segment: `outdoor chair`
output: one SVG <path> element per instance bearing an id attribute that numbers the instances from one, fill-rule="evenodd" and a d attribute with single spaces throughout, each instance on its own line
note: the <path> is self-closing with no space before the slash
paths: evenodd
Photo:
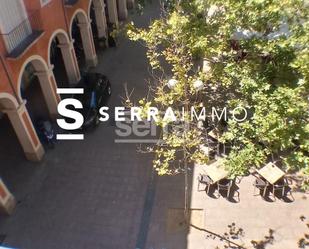
<path id="1" fill-rule="evenodd" d="M 214 162 L 216 158 L 217 154 L 217 150 L 213 148 L 209 147 L 211 148 L 209 149 L 207 154 L 209 155 L 207 155 L 209 159 L 209 163 Z"/>
<path id="2" fill-rule="evenodd" d="M 210 178 L 209 176 L 202 174 L 201 173 L 198 177 L 198 191 L 206 191 L 207 195 L 209 192 L 210 186 L 211 186 L 213 182 Z M 205 188 L 201 190 L 200 187 L 200 185 L 205 185 Z"/>
<path id="3" fill-rule="evenodd" d="M 234 182 L 235 180 L 235 184 L 240 184 L 243 178 L 243 176 L 236 176 Z"/>
<path id="4" fill-rule="evenodd" d="M 292 195 L 290 191 L 290 185 L 290 184 L 286 178 L 281 178 L 281 179 L 276 182 L 276 183 L 272 185 L 272 193 L 275 199 L 275 194 L 276 192 L 280 192 L 281 193 L 281 197 L 284 197 L 286 193 L 286 190 L 289 190 L 288 192 L 289 192 L 292 197 Z"/>
<path id="5" fill-rule="evenodd" d="M 233 182 L 231 179 L 224 179 L 220 180 L 217 184 L 218 191 L 220 194 L 220 190 L 223 191 L 221 190 L 227 191 L 227 196 L 225 197 L 229 198 L 231 189 Z"/>
<path id="6" fill-rule="evenodd" d="M 265 197 L 267 188 L 269 186 L 268 182 L 260 178 L 256 178 L 255 183 L 253 184 L 255 188 L 254 189 L 254 196 L 258 195 L 255 193 L 255 189 L 260 189 L 258 190 L 262 191 L 262 197 Z"/>
<path id="7" fill-rule="evenodd" d="M 213 150 L 218 156 L 226 156 L 227 154 L 228 149 L 226 149 L 230 146 L 226 144 L 219 141 L 220 135 L 223 132 L 221 132 L 215 127 L 208 127 L 210 128 L 206 129 L 207 133 L 206 134 L 206 140 L 207 146 Z M 209 135 L 211 134 L 209 133 L 214 132 L 213 134 L 214 136 Z"/>

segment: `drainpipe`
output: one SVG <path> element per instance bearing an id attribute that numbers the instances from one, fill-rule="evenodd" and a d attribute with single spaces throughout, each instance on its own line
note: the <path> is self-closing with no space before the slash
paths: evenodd
<path id="1" fill-rule="evenodd" d="M 0 55 L 0 57 L 1 63 L 4 69 L 6 74 L 9 81 L 9 83 L 14 93 L 16 99 L 19 104 L 22 104 L 19 98 L 13 83 L 13 81 L 10 75 L 4 59 L 2 55 Z"/>

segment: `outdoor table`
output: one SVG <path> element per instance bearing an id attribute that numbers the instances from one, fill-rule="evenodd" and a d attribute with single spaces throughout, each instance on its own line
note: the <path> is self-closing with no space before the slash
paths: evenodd
<path id="1" fill-rule="evenodd" d="M 257 169 L 258 174 L 262 176 L 265 179 L 271 184 L 274 184 L 285 175 L 285 172 L 283 171 L 273 163 L 271 162 L 267 164 L 262 168 L 258 170 Z"/>
<path id="2" fill-rule="evenodd" d="M 213 163 L 209 165 L 205 166 L 203 170 L 205 174 L 206 174 L 210 177 L 213 182 L 214 183 L 215 183 L 223 179 L 228 177 L 229 173 L 224 167 L 223 162 L 222 164 L 223 160 L 224 159 L 220 158 L 218 160 Z"/>

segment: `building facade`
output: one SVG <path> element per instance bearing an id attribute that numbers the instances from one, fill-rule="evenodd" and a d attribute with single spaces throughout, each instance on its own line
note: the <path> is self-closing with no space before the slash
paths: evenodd
<path id="1" fill-rule="evenodd" d="M 6 118 L 12 127 L 15 133 L 27 159 L 33 161 L 40 161 L 44 154 L 44 149 L 34 127 L 35 120 L 42 117 L 54 119 L 57 115 L 57 106 L 61 98 L 57 93 L 57 87 L 67 87 L 78 82 L 80 78 L 80 71 L 88 66 L 95 66 L 97 62 L 97 51 L 99 42 L 107 43 L 109 27 L 118 27 L 119 21 L 126 20 L 128 13 L 127 7 L 134 5 L 134 0 L 0 0 L 0 120 Z M 0 209 L 9 214 L 15 206 L 14 198 L 1 179 L 0 182 Z"/>

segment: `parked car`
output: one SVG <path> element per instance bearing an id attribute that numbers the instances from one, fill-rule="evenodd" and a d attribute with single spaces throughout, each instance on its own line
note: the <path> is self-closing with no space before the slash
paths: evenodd
<path id="1" fill-rule="evenodd" d="M 103 106 L 107 104 L 108 100 L 112 93 L 111 85 L 109 79 L 105 75 L 98 73 L 87 73 L 82 76 L 82 80 L 78 83 L 77 88 L 84 88 L 84 94 L 80 95 L 80 94 L 75 95 L 74 97 L 82 102 L 83 106 L 83 110 L 81 112 L 84 118 L 84 123 L 81 129 L 87 129 L 91 127 L 96 127 L 99 123 L 99 109 Z"/>

